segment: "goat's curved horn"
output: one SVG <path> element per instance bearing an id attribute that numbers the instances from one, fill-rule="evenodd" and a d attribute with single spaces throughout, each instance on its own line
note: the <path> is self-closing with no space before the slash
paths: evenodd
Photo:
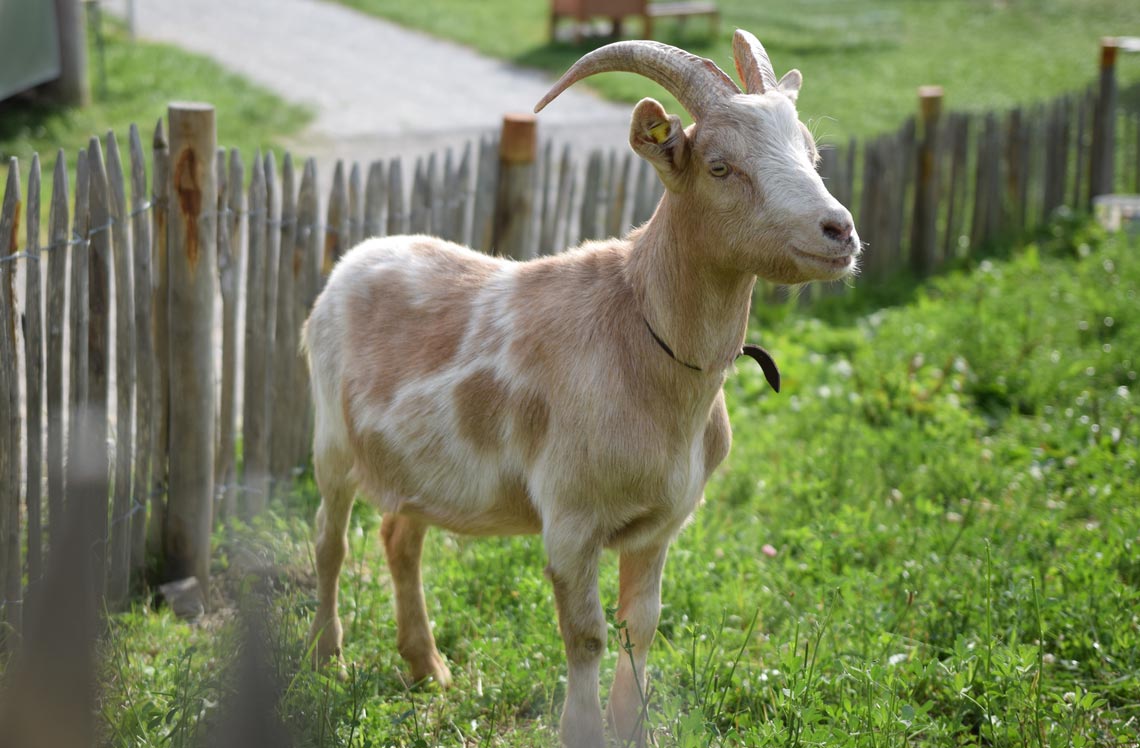
<path id="1" fill-rule="evenodd" d="M 761 94 L 778 88 L 778 82 L 771 62 L 762 44 L 752 33 L 738 28 L 733 37 L 733 50 L 735 66 L 748 94 Z"/>
<path id="2" fill-rule="evenodd" d="M 612 43 L 591 52 L 579 59 L 559 80 L 535 107 L 536 114 L 573 83 L 592 75 L 605 72 L 632 72 L 648 78 L 661 85 L 676 98 L 695 120 L 700 120 L 714 102 L 722 98 L 740 93 L 739 89 L 729 76 L 710 60 L 693 55 L 676 47 L 648 40 L 636 40 Z"/>

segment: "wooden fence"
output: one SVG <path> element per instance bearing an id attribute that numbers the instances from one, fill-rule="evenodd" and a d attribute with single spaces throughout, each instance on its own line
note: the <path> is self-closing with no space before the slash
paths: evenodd
<path id="1" fill-rule="evenodd" d="M 174 104 L 145 147 L 138 128 L 131 127 L 125 164 L 114 134 L 92 139 L 69 175 L 62 150 L 55 159 L 47 224 L 41 227 L 41 167 L 37 156 L 29 166 L 24 201 L 16 159 L 10 162 L 0 218 L 0 617 L 6 634 L 21 631 L 23 602 L 34 597 L 44 573 L 46 549 L 62 534 L 63 519 L 79 510 L 90 520 L 92 580 L 110 610 L 121 608 L 155 562 L 162 580 L 195 576 L 207 586 L 210 530 L 219 519 L 261 512 L 278 481 L 289 481 L 306 462 L 311 419 L 305 368 L 297 352 L 298 330 L 330 267 L 346 249 L 367 236 L 421 231 L 518 258 L 553 252 L 584 239 L 619 234 L 649 218 L 662 192 L 654 172 L 627 152 L 578 154 L 536 143 L 533 117 L 510 118 L 502 135 L 406 165 L 400 160 L 336 167 L 327 201 L 319 200 L 316 164 L 216 149 L 212 108 Z M 852 208 L 861 235 L 869 244 L 862 283 L 874 283 L 899 270 L 924 275 L 1006 233 L 1039 224 L 1061 206 L 1083 210 L 1094 195 L 1113 190 L 1140 192 L 1140 87 L 1118 93 L 1111 77 L 1092 90 L 1006 113 L 942 114 L 939 90 L 920 91 L 920 113 L 893 134 L 825 149 L 820 169 L 832 193 Z M 148 184 L 145 148 L 153 170 Z"/>

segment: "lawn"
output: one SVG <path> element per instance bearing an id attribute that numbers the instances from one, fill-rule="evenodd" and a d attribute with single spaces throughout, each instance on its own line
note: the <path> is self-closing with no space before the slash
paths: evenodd
<path id="1" fill-rule="evenodd" d="M 311 115 L 304 109 L 286 102 L 205 58 L 162 44 L 129 40 L 120 24 L 109 21 L 103 23 L 105 78 L 101 75 L 100 55 L 93 33 L 89 35 L 89 77 L 93 102 L 86 108 L 61 107 L 26 97 L 0 102 L 0 160 L 6 163 L 10 157 L 18 157 L 25 175 L 33 153 L 38 153 L 48 170 L 61 146 L 72 160 L 93 134 L 102 138 L 109 130 L 114 132 L 124 150 L 129 126 L 137 123 L 147 151 L 155 125 L 172 101 L 205 101 L 216 107 L 219 146 L 240 148 L 243 154 L 252 154 L 256 148 L 273 147 L 279 140 L 300 130 Z"/>
<path id="2" fill-rule="evenodd" d="M 835 305 L 816 318 L 791 309 L 778 324 L 751 332 L 773 352 L 785 375 L 782 394 L 771 394 L 756 368 L 742 364 L 727 386 L 735 439 L 732 454 L 707 488 L 707 503 L 675 544 L 666 571 L 660 634 L 650 656 L 649 715 L 659 746 L 1136 746 L 1140 729 L 1140 504 L 1136 480 L 1140 446 L 1136 351 L 1140 349 L 1140 240 L 1106 236 L 1083 221 L 1064 219 L 1006 258 L 987 260 L 934 281 L 901 305 L 875 311 Z M 350 534 L 352 549 L 341 583 L 349 678 L 341 683 L 304 667 L 303 637 L 313 603 L 308 518 L 316 506 L 311 483 L 303 482 L 276 514 L 237 536 L 222 536 L 217 572 L 232 588 L 240 587 L 239 560 L 251 554 L 275 564 L 271 646 L 272 667 L 286 686 L 277 710 L 302 746 L 552 746 L 564 691 L 564 661 L 541 544 L 536 538 L 468 540 L 437 531 L 429 535 L 425 558 L 427 596 L 437 638 L 457 682 L 447 693 L 409 690 L 396 649 L 391 593 L 377 535 L 379 516 L 360 504 Z M 220 695 L 235 642 L 223 612 L 198 629 L 176 622 L 167 612 L 142 609 L 114 619 L 103 699 L 105 727 L 114 745 L 193 745 L 231 698 Z M 607 557 L 601 592 L 612 623 L 604 680 L 619 658 L 615 559 Z"/>
<path id="3" fill-rule="evenodd" d="M 798 106 L 818 136 L 845 140 L 848 136 L 876 134 L 894 128 L 916 109 L 916 88 L 925 84 L 943 84 L 948 108 L 983 110 L 1039 101 L 1088 85 L 1096 77 L 1100 36 L 1140 34 L 1140 4 L 1108 0 L 804 0 L 797 2 L 759 2 L 755 0 L 717 0 L 723 14 L 718 35 L 710 37 L 701 19 L 692 19 L 684 29 L 663 19 L 658 38 L 714 60 L 732 74 L 731 34 L 738 26 L 754 32 L 766 46 L 778 74 L 796 66 L 805 74 L 805 86 Z M 592 45 L 550 44 L 548 37 L 548 3 L 544 0 L 426 0 L 414 4 L 398 0 L 339 0 L 343 4 L 466 44 L 492 56 L 560 74 Z M 676 103 L 653 84 L 628 74 L 608 74 L 588 83 L 606 96 L 631 103 L 651 94 L 676 112 Z M 1124 80 L 1140 80 L 1140 57 L 1123 55 L 1119 66 Z M 626 26 L 636 36 L 639 23 L 632 21 Z"/>

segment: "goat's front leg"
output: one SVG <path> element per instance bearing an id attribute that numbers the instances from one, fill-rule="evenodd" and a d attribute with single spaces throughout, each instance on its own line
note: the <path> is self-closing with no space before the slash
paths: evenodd
<path id="1" fill-rule="evenodd" d="M 611 729 L 623 745 L 634 745 L 640 748 L 645 745 L 644 709 L 647 680 L 646 675 L 647 654 L 656 633 L 661 607 L 660 598 L 661 582 L 668 546 L 665 544 L 635 551 L 624 551 L 620 554 L 618 623 L 624 622 L 624 627 L 619 633 L 621 647 L 607 710 L 607 717 Z"/>
<path id="2" fill-rule="evenodd" d="M 568 666 L 567 691 L 560 724 L 561 739 L 566 748 L 603 748 L 604 738 L 599 692 L 599 670 L 606 643 L 606 626 L 598 591 L 598 565 L 601 547 L 591 538 L 583 538 L 581 526 L 569 525 L 548 527 L 544 534 L 549 563 L 546 571 L 552 582 Z"/>

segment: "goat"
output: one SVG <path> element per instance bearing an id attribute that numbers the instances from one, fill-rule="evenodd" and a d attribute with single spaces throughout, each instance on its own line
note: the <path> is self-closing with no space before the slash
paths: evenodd
<path id="1" fill-rule="evenodd" d="M 843 278 L 853 272 L 862 249 L 849 212 L 828 194 L 816 170 L 817 151 L 794 106 L 803 77 L 795 69 L 778 80 L 760 42 L 740 29 L 734 37 L 734 56 L 745 94 L 713 62 L 652 41 L 622 41 L 597 49 L 574 64 L 534 109 L 538 111 L 580 78 L 607 71 L 636 72 L 666 87 L 696 120 L 687 130 L 654 99 L 642 99 L 631 115 L 630 145 L 655 168 L 667 189 L 650 221 L 629 234 L 527 262 L 511 262 L 424 235 L 369 239 L 342 256 L 303 330 L 315 402 L 314 465 L 323 500 L 317 518 L 318 605 L 310 635 L 317 662 L 341 657 L 342 629 L 337 613 L 338 576 L 347 550 L 347 524 L 357 488 L 384 513 L 381 532 L 394 588 L 398 649 L 416 679 L 448 685 L 451 673 L 435 645 L 423 597 L 420 562 L 425 530 L 432 525 L 471 535 L 542 533 L 569 672 L 559 734 L 566 746 L 602 746 L 606 734 L 599 696 L 599 669 L 608 634 L 598 589 L 598 562 L 603 548 L 620 552 L 618 620 L 624 622 L 631 653 L 617 664 L 605 720 L 618 739 L 644 744 L 645 661 L 659 618 L 662 574 L 669 545 L 703 498 L 704 484 L 729 451 L 731 434 L 722 386 L 744 339 L 756 276 L 787 284 Z"/>

